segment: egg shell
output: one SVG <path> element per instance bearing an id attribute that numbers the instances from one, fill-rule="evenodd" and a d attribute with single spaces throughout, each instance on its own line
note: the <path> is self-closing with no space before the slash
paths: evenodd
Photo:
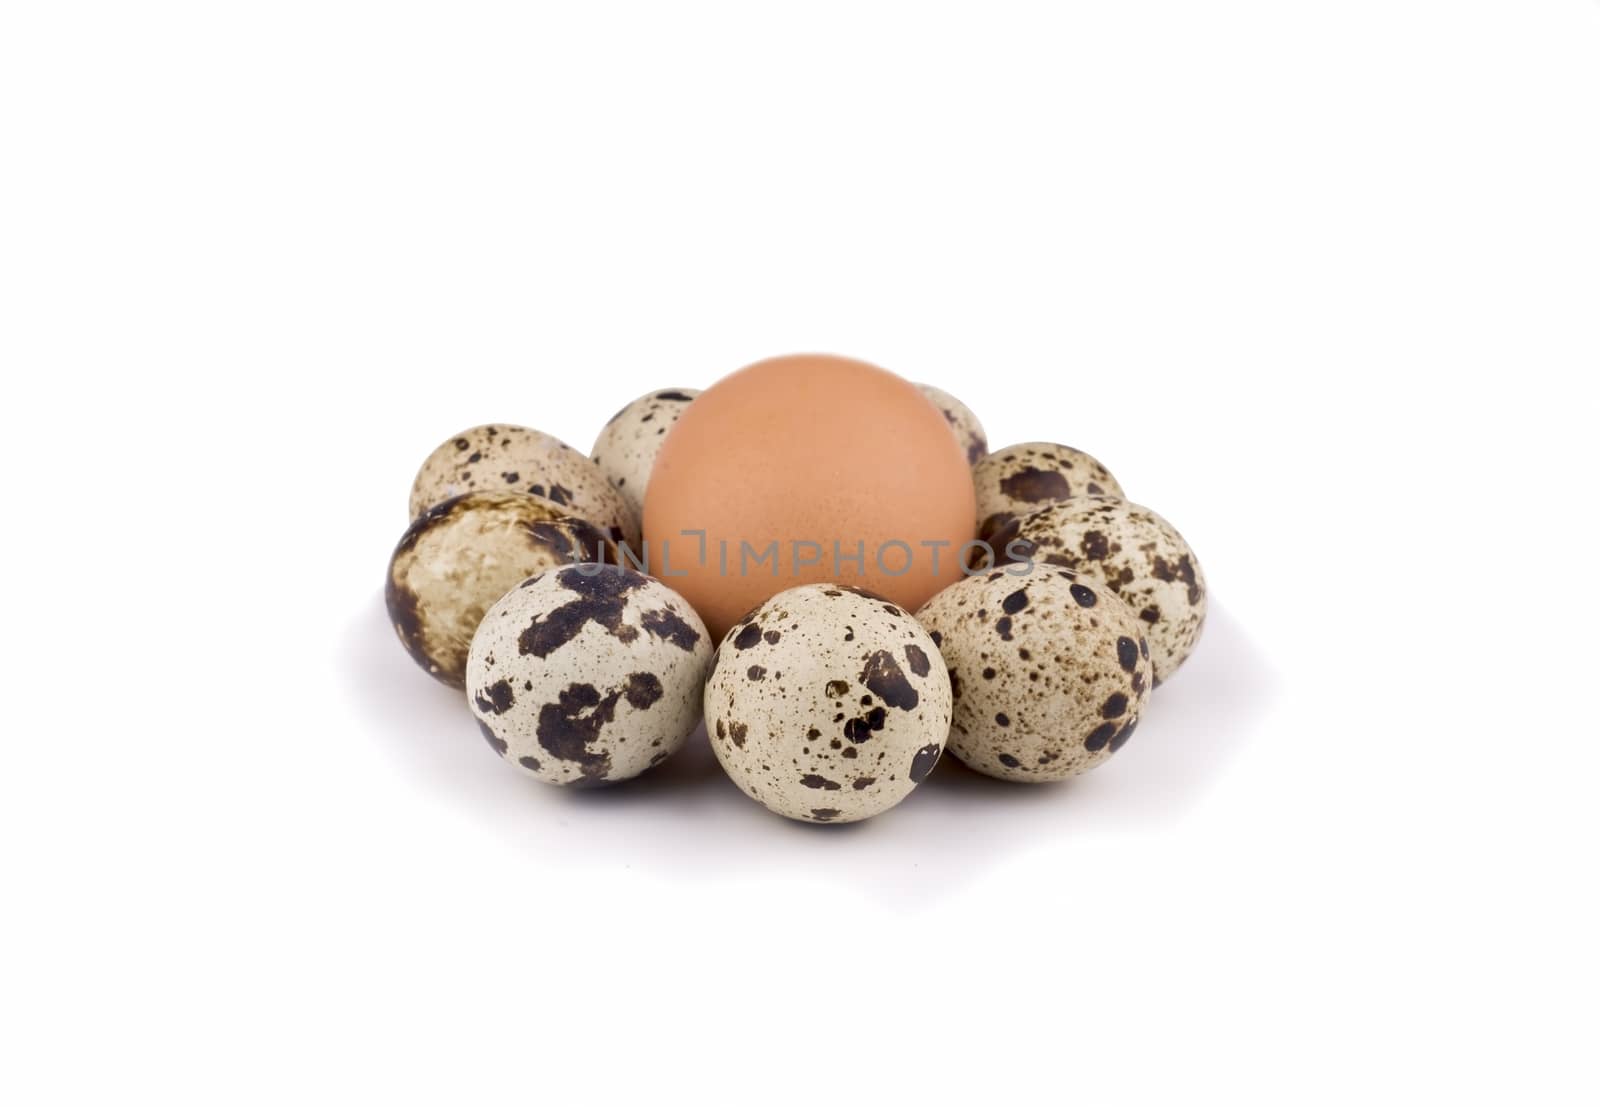
<path id="1" fill-rule="evenodd" d="M 746 367 L 712 384 L 693 401 L 663 441 L 650 481 L 643 520 L 651 567 L 689 600 L 719 638 L 747 611 L 789 586 L 838 581 L 869 589 L 913 608 L 960 574 L 954 552 L 972 539 L 976 527 L 971 469 L 944 419 L 913 383 L 872 364 L 833 355 L 803 354 L 769 359 Z"/>
<path id="2" fill-rule="evenodd" d="M 517 491 L 549 499 L 568 515 L 588 520 L 617 540 L 638 549 L 640 532 L 637 515 L 591 459 L 552 436 L 530 428 L 501 423 L 473 427 L 440 444 L 423 463 L 413 483 L 409 506 L 413 519 L 437 502 L 472 491 Z"/>
<path id="3" fill-rule="evenodd" d="M 618 412 L 601 431 L 589 454 L 622 496 L 635 516 L 642 515 L 645 492 L 657 453 L 666 434 L 699 392 L 695 389 L 671 388 L 657 391 L 638 398 Z"/>
<path id="4" fill-rule="evenodd" d="M 562 567 L 527 581 L 504 596 L 486 614 L 473 641 L 466 666 L 470 707 L 492 749 L 539 780 L 556 785 L 594 786 L 633 778 L 679 750 L 699 723 L 703 686 L 713 658 L 709 635 L 689 604 L 666 586 L 631 569 L 611 565 Z"/>
<path id="5" fill-rule="evenodd" d="M 481 492 L 455 497 L 433 506 L 408 526 L 391 557 L 384 594 L 390 618 L 407 651 L 420 666 L 445 684 L 463 688 L 469 644 L 488 607 L 522 580 L 556 566 L 604 559 L 616 565 L 618 556 L 607 536 L 588 522 L 567 517 L 561 508 L 547 500 L 516 492 Z"/>
<path id="6" fill-rule="evenodd" d="M 979 537 L 992 542 L 991 535 L 1012 519 L 1057 502 L 1084 495 L 1123 496 L 1122 488 L 1105 466 L 1089 454 L 1066 445 L 1044 442 L 1031 442 L 1009 446 L 988 455 L 973 468 Z"/>
<path id="7" fill-rule="evenodd" d="M 1139 617 L 1149 641 L 1157 684 L 1168 679 L 1191 654 L 1201 634 L 1207 608 L 1206 581 L 1198 559 L 1180 533 L 1160 515 L 1146 507 L 1113 497 L 1090 496 L 1075 498 L 1024 516 L 1005 528 L 996 536 L 1019 557 L 1076 570 L 1086 582 L 1113 592 Z"/>
<path id="8" fill-rule="evenodd" d="M 948 750 L 970 767 L 997 778 L 1027 782 L 1057 781 L 1081 773 L 1105 761 L 1131 737 L 1154 683 L 1149 651 L 1137 619 L 1122 602 L 1066 570 L 1037 566 L 1029 573 L 1016 575 L 1018 565 L 968 578 L 940 592 L 917 615 L 939 647 L 951 681 L 954 705 Z"/>
<path id="9" fill-rule="evenodd" d="M 919 384 L 918 388 L 942 413 L 967 457 L 969 464 L 977 464 L 988 452 L 987 438 L 983 426 L 974 412 L 951 394 L 931 385 Z"/>
<path id="10" fill-rule="evenodd" d="M 817 823 L 843 823 L 869 818 L 898 804 L 929 774 L 939 758 L 950 727 L 951 687 L 934 642 L 910 613 L 879 596 L 838 585 L 812 584 L 790 589 L 768 599 L 728 631 L 705 689 L 705 719 L 713 750 L 727 773 L 746 794 L 783 817 Z"/>

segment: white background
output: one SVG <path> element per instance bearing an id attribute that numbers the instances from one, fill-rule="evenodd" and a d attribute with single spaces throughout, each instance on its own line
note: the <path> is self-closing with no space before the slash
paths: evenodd
<path id="1" fill-rule="evenodd" d="M 1600 366 L 1600 4 L 1575 0 L 1149 1 L 1044 5 L 7 4 L 0 16 L 0 348 L 4 538 L 0 1097 L 9 1102 L 963 1102 L 967 1103 L 1595 1102 L 1597 729 L 1583 693 L 1595 679 L 1593 375 Z M 1215 606 L 1200 652 L 1156 697 L 1136 740 L 1104 768 L 1062 788 L 1008 788 L 945 768 L 891 815 L 851 829 L 790 826 L 743 799 L 700 747 L 636 786 L 580 796 L 543 788 L 493 758 L 455 695 L 414 669 L 386 627 L 378 590 L 419 459 L 448 434 L 479 421 L 521 421 L 585 447 L 615 408 L 649 388 L 705 384 L 751 360 L 796 349 L 846 352 L 951 390 L 980 412 L 995 445 L 1042 437 L 1088 448 L 1198 548 Z"/>

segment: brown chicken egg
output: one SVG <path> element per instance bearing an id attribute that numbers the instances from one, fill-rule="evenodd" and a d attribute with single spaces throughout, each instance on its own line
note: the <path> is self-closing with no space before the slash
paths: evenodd
<path id="1" fill-rule="evenodd" d="M 911 382 L 862 361 L 827 355 L 795 355 L 759 362 L 721 380 L 690 404 L 660 446 L 645 499 L 644 529 L 648 571 L 687 598 L 719 639 L 743 615 L 770 596 L 803 583 L 836 582 L 866 588 L 912 610 L 959 577 L 964 545 L 974 538 L 977 501 L 967 459 L 943 416 Z"/>

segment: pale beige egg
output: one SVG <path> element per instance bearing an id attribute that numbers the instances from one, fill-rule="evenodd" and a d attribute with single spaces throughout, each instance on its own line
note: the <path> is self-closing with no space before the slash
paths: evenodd
<path id="1" fill-rule="evenodd" d="M 986 432 L 976 414 L 956 397 L 947 392 L 928 384 L 918 384 L 918 388 L 935 406 L 945 418 L 970 464 L 976 464 L 988 453 Z"/>
<path id="2" fill-rule="evenodd" d="M 561 508 L 547 500 L 515 492 L 475 492 L 449 499 L 427 510 L 409 526 L 391 556 L 384 595 L 391 620 L 407 651 L 421 667 L 446 684 L 462 688 L 468 648 L 486 609 L 523 580 L 556 566 L 602 560 L 615 564 L 618 556 L 608 536 L 586 521 L 567 517 Z"/>
<path id="3" fill-rule="evenodd" d="M 973 468 L 979 536 L 992 544 L 993 535 L 1013 519 L 1054 503 L 1085 495 L 1123 496 L 1122 488 L 1107 468 L 1094 457 L 1070 446 L 1046 442 L 1030 442 L 1009 446 L 989 454 Z"/>
<path id="4" fill-rule="evenodd" d="M 638 517 L 593 461 L 553 436 L 529 428 L 504 423 L 483 425 L 466 430 L 440 444 L 424 461 L 414 481 L 409 501 L 413 519 L 438 502 L 472 491 L 521 492 L 547 499 L 570 515 L 585 519 L 608 533 L 616 541 L 625 542 L 637 550 L 640 536 Z"/>
<path id="5" fill-rule="evenodd" d="M 681 748 L 700 721 L 702 691 L 713 654 L 709 636 L 690 604 L 661 583 L 625 567 L 582 565 L 552 570 L 513 589 L 488 611 L 473 640 L 466 667 L 470 706 L 488 743 L 504 758 L 544 783 L 586 787 L 632 779 Z"/>
<path id="6" fill-rule="evenodd" d="M 655 391 L 633 401 L 613 416 L 599 434 L 590 452 L 590 457 L 624 498 L 635 515 L 642 517 L 644 497 L 657 454 L 667 433 L 699 393 L 696 389 L 670 388 Z"/>
<path id="7" fill-rule="evenodd" d="M 1019 565 L 962 580 L 936 595 L 917 615 L 940 650 L 951 684 L 954 704 L 948 750 L 978 772 L 1008 780 L 1042 782 L 1065 779 L 1099 765 L 1123 746 L 1133 733 L 1154 682 L 1149 650 L 1137 618 L 1114 595 L 1064 569 L 1038 565 L 1026 574 Z"/>
<path id="8" fill-rule="evenodd" d="M 1207 609 L 1206 581 L 1198 558 L 1182 535 L 1165 519 L 1146 507 L 1113 497 L 1079 496 L 1018 518 L 995 536 L 1010 556 L 1073 569 L 1085 582 L 1114 593 L 1137 615 L 1149 640 L 1157 684 L 1168 679 L 1193 652 L 1201 633 Z"/>
<path id="9" fill-rule="evenodd" d="M 823 823 L 853 822 L 882 813 L 904 800 L 935 766 L 950 726 L 950 683 L 932 640 L 911 614 L 884 598 L 841 586 L 815 584 L 789 589 L 768 599 L 733 627 L 722 642 L 703 699 L 706 724 L 715 756 L 740 789 L 773 812 L 800 821 Z"/>

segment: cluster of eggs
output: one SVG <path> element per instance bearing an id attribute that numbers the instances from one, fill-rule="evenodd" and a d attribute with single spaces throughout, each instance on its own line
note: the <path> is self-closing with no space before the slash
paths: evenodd
<path id="1" fill-rule="evenodd" d="M 1205 617 L 1205 583 L 1198 561 L 1180 534 L 1159 515 L 1126 499 L 1119 483 L 1098 460 L 1072 447 L 1035 441 L 991 452 L 979 419 L 954 396 L 920 384 L 917 416 L 940 412 L 970 473 L 974 544 L 956 576 L 925 600 L 895 600 L 835 578 L 766 588 L 763 600 L 730 626 L 650 572 L 639 556 L 645 495 L 667 436 L 701 393 L 674 387 L 640 397 L 611 418 L 587 456 L 546 433 L 510 424 L 482 425 L 450 438 L 425 459 L 410 491 L 411 520 L 391 558 L 384 596 L 395 630 L 415 661 L 440 681 L 462 690 L 488 744 L 502 757 L 547 784 L 590 786 L 632 779 L 685 745 L 702 719 L 718 762 L 743 792 L 781 816 L 817 823 L 857 821 L 893 808 L 927 777 L 946 749 L 977 772 L 1026 783 L 1061 780 L 1103 763 L 1129 739 L 1153 690 L 1191 654 Z"/>

